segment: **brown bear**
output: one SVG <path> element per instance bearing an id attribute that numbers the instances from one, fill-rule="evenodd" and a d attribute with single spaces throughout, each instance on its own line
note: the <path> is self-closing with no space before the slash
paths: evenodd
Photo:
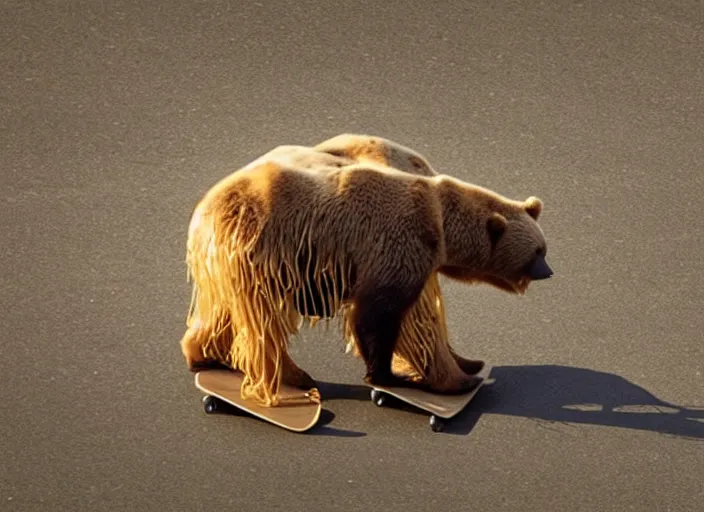
<path id="1" fill-rule="evenodd" d="M 315 385 L 313 380 L 293 363 L 287 352 L 288 338 L 298 331 L 302 318 L 329 318 L 341 314 L 366 364 L 366 382 L 384 385 L 412 385 L 439 392 L 464 392 L 477 385 L 477 378 L 461 371 L 440 386 L 394 374 L 391 361 L 405 320 L 436 272 L 466 282 L 486 282 L 513 293 L 523 293 L 531 280 L 549 277 L 552 273 L 545 260 L 546 242 L 537 221 L 543 205 L 537 197 L 518 202 L 447 175 L 405 172 L 367 156 L 354 158 L 300 146 L 280 146 L 217 183 L 198 204 L 190 222 L 187 246 L 187 262 L 194 285 L 194 296 L 181 348 L 191 369 L 218 362 L 245 373 L 242 394 L 269 406 L 279 404 L 278 390 L 282 381 L 303 387 Z M 432 305 L 424 314 L 437 315 L 437 305 Z M 409 162 L 415 161 L 416 154 L 406 153 Z"/>

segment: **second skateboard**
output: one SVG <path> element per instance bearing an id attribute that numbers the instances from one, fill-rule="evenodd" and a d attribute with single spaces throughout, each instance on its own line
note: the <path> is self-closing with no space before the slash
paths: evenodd
<path id="1" fill-rule="evenodd" d="M 416 389 L 404 387 L 391 387 L 367 385 L 371 387 L 371 399 L 378 406 L 382 406 L 385 402 L 387 396 L 391 396 L 413 406 L 431 413 L 429 420 L 431 429 L 435 432 L 439 432 L 443 430 L 445 422 L 460 413 L 475 396 L 481 387 L 493 383 L 493 379 L 488 378 L 492 367 L 486 364 L 477 375 L 483 380 L 468 393 L 453 395 L 447 395 L 432 393 Z"/>

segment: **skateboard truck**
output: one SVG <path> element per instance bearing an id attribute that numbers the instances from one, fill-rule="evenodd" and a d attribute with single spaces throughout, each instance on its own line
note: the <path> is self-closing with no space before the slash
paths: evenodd
<path id="1" fill-rule="evenodd" d="M 429 418 L 429 423 L 430 427 L 433 432 L 442 432 L 444 428 L 445 424 L 445 420 L 442 418 L 432 413 Z M 382 407 L 386 401 L 386 396 L 381 390 L 377 389 L 371 389 L 371 399 L 378 407 Z"/>

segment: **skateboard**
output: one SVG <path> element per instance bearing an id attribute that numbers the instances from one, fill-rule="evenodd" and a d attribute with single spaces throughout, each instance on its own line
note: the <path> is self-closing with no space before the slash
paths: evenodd
<path id="1" fill-rule="evenodd" d="M 456 395 L 443 395 L 406 387 L 388 387 L 365 384 L 371 388 L 371 399 L 379 408 L 385 403 L 387 394 L 413 406 L 431 413 L 429 420 L 430 427 L 435 432 L 443 431 L 445 420 L 451 419 L 464 409 L 467 404 L 472 400 L 482 386 L 492 384 L 495 379 L 488 379 L 492 367 L 486 364 L 477 375 L 483 378 L 482 382 L 468 393 Z"/>
<path id="2" fill-rule="evenodd" d="M 197 372 L 195 376 L 195 386 L 207 394 L 203 398 L 204 411 L 209 414 L 215 413 L 219 407 L 219 401 L 225 402 L 243 411 L 287 430 L 297 432 L 304 432 L 316 425 L 320 416 L 322 405 L 317 389 L 306 391 L 282 384 L 281 389 L 281 404 L 275 407 L 264 407 L 250 400 L 242 399 L 240 392 L 244 376 L 241 372 L 222 369 L 211 369 Z"/>

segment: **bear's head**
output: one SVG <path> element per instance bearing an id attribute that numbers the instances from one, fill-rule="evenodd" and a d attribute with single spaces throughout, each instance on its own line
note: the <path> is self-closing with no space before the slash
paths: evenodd
<path id="1" fill-rule="evenodd" d="M 539 198 L 532 196 L 522 204 L 514 205 L 491 212 L 486 221 L 486 231 L 490 246 L 490 254 L 481 272 L 482 279 L 495 286 L 506 291 L 521 294 L 526 291 L 531 281 L 546 279 L 552 276 L 553 272 L 546 260 L 547 244 L 542 230 L 537 221 L 542 211 L 543 203 Z"/>
<path id="2" fill-rule="evenodd" d="M 455 180 L 446 181 L 442 194 L 445 240 L 445 260 L 439 271 L 452 278 L 467 282 L 484 282 L 511 293 L 524 294 L 532 281 L 550 278 L 554 273 L 546 261 L 547 243 L 538 221 L 544 205 L 539 198 L 533 196 L 524 201 L 513 201 L 480 187 L 462 185 L 458 186 Z"/>

